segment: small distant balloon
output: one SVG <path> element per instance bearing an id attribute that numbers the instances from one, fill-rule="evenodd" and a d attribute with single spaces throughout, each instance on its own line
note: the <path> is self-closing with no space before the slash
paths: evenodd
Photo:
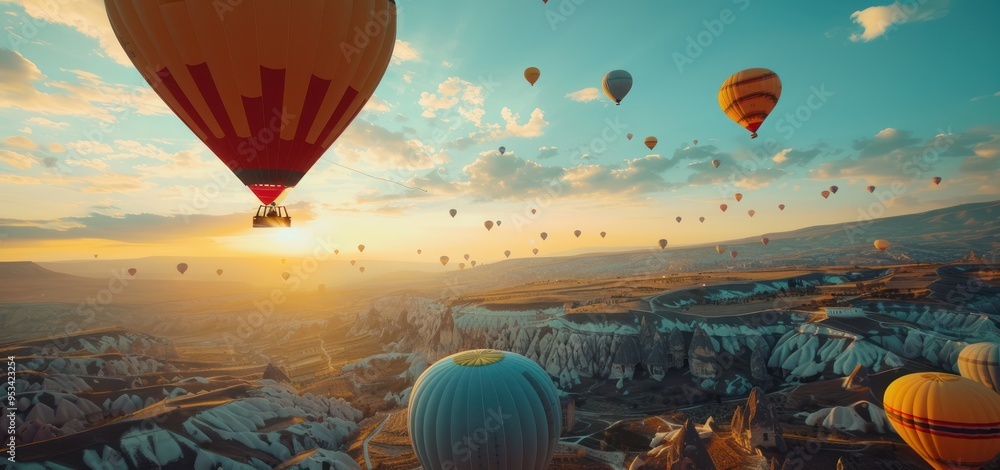
<path id="1" fill-rule="evenodd" d="M 696 138 L 694 141 L 693 139 L 693 144 L 696 145 L 698 144 L 698 140 Z"/>
<path id="2" fill-rule="evenodd" d="M 874 241 L 874 247 L 880 251 L 880 252 L 884 252 L 885 250 L 891 246 L 891 244 L 889 241 L 882 239 L 878 239 Z"/>
<path id="3" fill-rule="evenodd" d="M 95 259 L 99 257 L 97 256 L 99 255 L 95 254 L 93 256 Z"/>
<path id="4" fill-rule="evenodd" d="M 286 260 L 287 259 L 283 258 L 280 260 L 281 264 L 285 264 L 286 262 Z"/>
<path id="5" fill-rule="evenodd" d="M 628 133 L 626 137 L 627 137 L 628 140 L 632 140 L 633 136 L 633 134 L 632 133 Z"/>
<path id="6" fill-rule="evenodd" d="M 465 254 L 464 257 L 464 259 L 468 261 L 470 259 L 470 255 L 469 254 Z"/>
<path id="7" fill-rule="evenodd" d="M 283 272 L 281 275 L 282 279 L 286 281 L 290 278 L 290 273 L 287 272 Z"/>
<path id="8" fill-rule="evenodd" d="M 360 269 L 359 270 L 362 275 L 365 271 L 365 267 L 363 266 L 362 266 L 358 268 Z"/>
<path id="9" fill-rule="evenodd" d="M 575 237 L 578 238 L 581 236 L 582 232 L 579 230 L 575 230 L 574 233 Z"/>
<path id="10" fill-rule="evenodd" d="M 128 272 L 130 276 L 134 277 L 137 272 L 137 269 L 135 268 L 131 268 L 126 272 Z"/>
<path id="11" fill-rule="evenodd" d="M 720 207 L 721 211 L 724 212 L 728 209 L 728 205 L 726 204 L 721 204 Z"/>
<path id="12" fill-rule="evenodd" d="M 599 233 L 601 234 L 600 235 L 602 239 L 606 237 L 607 233 L 603 231 Z"/>
<path id="13" fill-rule="evenodd" d="M 749 210 L 748 213 L 749 216 L 752 217 L 755 215 L 755 210 Z"/>
<path id="14" fill-rule="evenodd" d="M 548 236 L 546 232 L 542 232 L 541 234 L 540 232 L 540 237 L 543 241 L 546 240 Z"/>
<path id="15" fill-rule="evenodd" d="M 355 266 L 356 262 L 356 260 L 350 260 L 350 262 L 351 266 Z"/>
<path id="16" fill-rule="evenodd" d="M 825 190 L 821 192 L 822 197 L 825 199 L 827 199 L 830 195 L 831 194 L 829 191 Z"/>
<path id="17" fill-rule="evenodd" d="M 533 86 L 540 77 L 540 70 L 536 67 L 529 67 L 525 69 L 524 74 L 525 79 Z"/>
<path id="18" fill-rule="evenodd" d="M 441 256 L 439 259 L 440 261 L 443 266 L 447 265 L 449 258 L 448 256 Z"/>
<path id="19" fill-rule="evenodd" d="M 474 267 L 476 266 L 477 262 L 474 260 L 471 261 L 471 266 Z"/>
<path id="20" fill-rule="evenodd" d="M 357 248 L 358 248 L 359 252 L 363 252 L 365 248 L 365 245 L 361 244 L 359 244 Z"/>
<path id="21" fill-rule="evenodd" d="M 724 253 L 727 247 L 724 245 L 717 245 L 716 248 L 717 253 L 720 254 Z"/>
<path id="22" fill-rule="evenodd" d="M 715 168 L 719 168 L 721 164 L 721 160 L 717 159 L 713 159 L 711 163 Z"/>
<path id="23" fill-rule="evenodd" d="M 339 254 L 339 249 L 335 249 L 334 251 L 335 255 Z"/>
<path id="24" fill-rule="evenodd" d="M 416 250 L 418 255 L 421 254 L 422 254 L 422 250 L 420 249 L 418 249 Z"/>
<path id="25" fill-rule="evenodd" d="M 505 153 L 506 149 L 504 146 L 502 146 L 498 149 L 500 154 L 503 155 Z"/>
<path id="26" fill-rule="evenodd" d="M 675 219 L 677 223 L 680 223 L 682 221 L 682 217 L 678 216 Z"/>
<path id="27" fill-rule="evenodd" d="M 455 209 L 451 209 L 450 208 L 449 213 L 453 219 L 457 214 L 457 210 Z"/>
<path id="28" fill-rule="evenodd" d="M 224 271 L 221 269 L 217 269 L 216 272 L 218 276 L 220 276 L 222 275 Z"/>
<path id="29" fill-rule="evenodd" d="M 534 248 L 532 251 L 534 255 L 537 255 L 539 251 L 537 248 Z"/>
<path id="30" fill-rule="evenodd" d="M 785 207 L 785 205 L 783 204 L 779 204 L 778 207 L 780 211 L 783 211 Z"/>
<path id="31" fill-rule="evenodd" d="M 508 258 L 510 257 L 511 251 L 509 250 L 505 250 L 504 253 L 505 257 Z"/>
<path id="32" fill-rule="evenodd" d="M 188 265 L 185 263 L 179 263 L 176 267 L 177 271 L 181 274 L 183 275 L 188 269 Z"/>
<path id="33" fill-rule="evenodd" d="M 733 250 L 734 251 L 730 251 L 730 255 L 734 260 L 737 257 L 738 253 L 737 251 Z"/>
<path id="34" fill-rule="evenodd" d="M 490 220 L 488 220 L 484 222 L 484 224 L 485 228 L 489 231 L 493 228 L 494 224 L 494 222 Z"/>
<path id="35" fill-rule="evenodd" d="M 496 226 L 500 227 L 498 226 L 500 226 L 502 222 L 499 220 L 496 221 Z"/>
<path id="36" fill-rule="evenodd" d="M 734 197 L 737 202 L 739 202 L 742 200 L 743 196 L 741 193 L 736 193 Z"/>
<path id="37" fill-rule="evenodd" d="M 941 183 L 942 179 L 940 176 L 934 176 L 932 180 L 935 185 L 939 185 Z"/>
<path id="38" fill-rule="evenodd" d="M 531 209 L 531 212 L 533 215 L 536 214 L 537 210 L 535 209 Z"/>
<path id="39" fill-rule="evenodd" d="M 835 194 L 838 192 L 839 188 L 839 187 L 834 185 L 829 188 L 831 194 Z"/>
<path id="40" fill-rule="evenodd" d="M 619 105 L 631 89 L 633 82 L 631 74 L 623 70 L 613 70 L 605 75 L 602 81 L 602 87 L 605 94 Z"/>
<path id="41" fill-rule="evenodd" d="M 705 220 L 705 217 L 699 217 L 699 220 L 702 224 Z"/>
<path id="42" fill-rule="evenodd" d="M 873 193 L 876 188 L 875 186 L 871 185 L 867 187 L 867 189 L 869 193 Z"/>
<path id="43" fill-rule="evenodd" d="M 665 249 L 668 243 L 666 239 L 660 239 L 658 242 L 658 244 L 661 249 Z"/>
<path id="44" fill-rule="evenodd" d="M 460 269 L 464 270 L 465 266 L 465 263 L 460 262 L 459 265 L 458 265 Z"/>
<path id="45" fill-rule="evenodd" d="M 657 138 L 653 136 L 650 136 L 646 138 L 644 142 L 647 147 L 651 150 L 653 150 L 655 146 L 656 146 L 658 142 Z"/>
<path id="46" fill-rule="evenodd" d="M 765 246 L 767 246 L 770 240 L 766 237 L 765 237 L 761 239 L 761 243 Z"/>

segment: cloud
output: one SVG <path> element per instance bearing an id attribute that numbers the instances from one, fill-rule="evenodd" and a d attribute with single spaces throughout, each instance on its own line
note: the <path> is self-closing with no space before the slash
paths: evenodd
<path id="1" fill-rule="evenodd" d="M 84 155 L 104 155 L 114 152 L 114 148 L 110 145 L 94 141 L 74 141 L 66 144 L 67 148 L 76 153 Z"/>
<path id="2" fill-rule="evenodd" d="M 554 157 L 559 154 L 556 146 L 548 147 L 544 146 L 539 148 L 539 155 L 535 158 L 538 160 L 542 160 Z"/>
<path id="3" fill-rule="evenodd" d="M 441 65 L 446 68 L 450 68 L 454 65 L 452 63 L 446 60 L 443 60 L 441 64 Z"/>
<path id="4" fill-rule="evenodd" d="M 435 118 L 439 110 L 450 109 L 462 102 L 470 107 L 462 106 L 457 111 L 466 121 L 474 123 L 477 127 L 482 125 L 481 120 L 485 113 L 481 107 L 484 103 L 485 98 L 483 88 L 459 77 L 450 77 L 438 85 L 436 94 L 427 92 L 423 92 L 417 103 L 423 107 L 422 117 Z"/>
<path id="5" fill-rule="evenodd" d="M 183 216 L 179 215 L 129 214 L 114 216 L 94 212 L 86 216 L 46 220 L 0 219 L 0 226 L 10 239 L 33 240 L 54 240 L 101 239 L 132 243 L 165 242 L 198 237 L 214 237 L 238 235 L 246 229 L 246 214 L 210 215 L 195 214 Z M 311 212 L 311 207 L 301 207 L 295 213 L 296 218 L 308 217 Z"/>
<path id="6" fill-rule="evenodd" d="M 811 149 L 804 150 L 788 148 L 780 151 L 771 158 L 777 167 L 782 167 L 799 166 L 804 167 L 812 162 L 819 157 L 828 154 L 837 153 L 824 145 L 819 145 Z"/>
<path id="7" fill-rule="evenodd" d="M 575 101 L 582 102 L 588 102 L 596 100 L 599 98 L 599 90 L 595 87 L 589 87 L 577 91 L 566 94 L 565 97 L 569 98 Z"/>
<path id="8" fill-rule="evenodd" d="M 387 112 L 391 109 L 389 103 L 373 95 L 363 108 L 366 111 L 377 113 L 382 113 Z"/>
<path id="9" fill-rule="evenodd" d="M 999 91 L 992 94 L 977 96 L 970 99 L 971 102 L 975 102 L 983 100 L 988 98 L 995 97 L 1000 97 L 1000 91 Z"/>
<path id="10" fill-rule="evenodd" d="M 398 64 L 409 61 L 416 61 L 420 59 L 420 53 L 413 47 L 411 43 L 397 39 L 394 48 L 392 55 L 392 59 L 394 63 Z"/>
<path id="11" fill-rule="evenodd" d="M 62 153 L 66 151 L 66 148 L 61 144 L 57 143 L 53 143 L 48 146 L 49 151 L 55 153 Z"/>
<path id="12" fill-rule="evenodd" d="M 6 0 L 8 2 L 20 5 L 28 15 L 46 22 L 65 25 L 73 28 L 85 35 L 97 40 L 104 54 L 119 64 L 129 67 L 132 65 L 123 49 L 120 45 L 110 25 L 103 2 L 95 1 L 61 1 L 53 8 L 54 4 L 35 0 Z"/>
<path id="13" fill-rule="evenodd" d="M 26 120 L 27 123 L 36 125 L 42 127 L 52 129 L 64 129 L 68 127 L 70 123 L 64 122 L 57 122 L 41 117 L 33 117 Z"/>
<path id="14" fill-rule="evenodd" d="M 104 172 L 109 169 L 109 165 L 105 161 L 98 159 L 80 159 L 76 160 L 68 159 L 64 161 L 66 164 L 74 166 L 79 166 L 93 169 L 100 172 Z"/>
<path id="15" fill-rule="evenodd" d="M 33 150 L 38 148 L 38 144 L 33 141 L 29 138 L 25 136 L 13 136 L 6 138 L 3 142 L 6 146 L 19 149 L 28 150 Z"/>
<path id="16" fill-rule="evenodd" d="M 0 161 L 8 165 L 18 169 L 29 169 L 37 161 L 35 157 L 29 154 L 0 149 Z"/>
<path id="17" fill-rule="evenodd" d="M 110 122 L 117 121 L 114 113 L 135 112 L 142 115 L 164 114 L 170 111 L 154 92 L 146 87 L 107 84 L 95 75 L 83 71 L 67 70 L 76 76 L 78 82 L 44 81 L 45 77 L 35 64 L 16 51 L 0 48 L 0 108 L 13 108 L 50 115 L 70 115 Z M 60 91 L 52 93 L 43 92 L 36 87 L 37 82 Z"/>
<path id="18" fill-rule="evenodd" d="M 390 131 L 378 125 L 358 118 L 334 143 L 334 151 L 347 162 L 362 163 L 368 168 L 374 167 L 385 169 L 406 169 L 410 170 L 430 168 L 450 161 L 449 157 L 417 139 L 408 138 L 404 133 Z"/>
<path id="19" fill-rule="evenodd" d="M 867 42 L 883 36 L 891 29 L 903 24 L 929 20 L 942 17 L 948 13 L 949 0 L 930 0 L 921 2 L 908 2 L 904 3 L 897 1 L 889 5 L 869 7 L 863 10 L 855 11 L 850 17 L 853 22 L 861 26 L 862 31 L 850 34 L 850 39 L 855 42 Z"/>
<path id="20" fill-rule="evenodd" d="M 501 111 L 501 116 L 505 122 L 503 126 L 496 124 L 487 125 L 484 130 L 476 136 L 476 140 L 480 142 L 511 137 L 522 137 L 527 138 L 543 136 L 543 128 L 549 124 L 544 118 L 544 114 L 541 109 L 535 108 L 532 112 L 528 120 L 523 124 L 519 123 L 520 118 L 519 114 L 515 113 L 505 106 Z"/>
<path id="21" fill-rule="evenodd" d="M 29 135 L 33 133 L 32 129 L 29 127 L 25 127 L 21 129 L 18 131 Z"/>

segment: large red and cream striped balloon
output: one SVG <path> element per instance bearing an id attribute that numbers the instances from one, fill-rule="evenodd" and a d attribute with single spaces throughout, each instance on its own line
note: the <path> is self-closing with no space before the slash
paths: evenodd
<path id="1" fill-rule="evenodd" d="M 394 0 L 322 0 L 214 2 L 202 0 L 104 0 L 113 30 L 138 71 L 180 119 L 210 148 L 265 205 L 280 199 L 286 189 L 294 187 L 358 114 L 379 83 L 391 59 L 396 33 L 396 6 Z"/>

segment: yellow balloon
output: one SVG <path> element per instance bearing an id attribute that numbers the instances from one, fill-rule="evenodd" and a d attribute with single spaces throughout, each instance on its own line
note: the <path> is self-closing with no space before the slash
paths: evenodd
<path id="1" fill-rule="evenodd" d="M 751 138 L 758 137 L 756 132 L 778 102 L 781 93 L 782 85 L 778 75 L 769 69 L 761 68 L 752 68 L 738 72 L 727 79 L 720 88 L 718 95 L 719 104 L 724 113 L 733 121 L 751 132 Z"/>
<path id="2" fill-rule="evenodd" d="M 647 147 L 651 150 L 656 146 L 658 142 L 657 138 L 653 136 L 650 136 L 646 138 L 644 142 Z"/>
<path id="3" fill-rule="evenodd" d="M 886 415 L 893 427 L 903 440 L 929 464 L 936 469 L 952 469 L 979 468 L 995 457 L 1000 451 L 1000 394 L 970 379 L 947 373 L 924 372 L 911 374 L 898 378 L 890 384 L 885 393 L 883 403 Z"/>
<path id="4" fill-rule="evenodd" d="M 528 67 L 524 72 L 524 76 L 527 81 L 533 86 L 536 82 L 540 76 L 540 70 L 535 67 Z"/>
<path id="5" fill-rule="evenodd" d="M 962 349 L 957 360 L 957 365 L 961 375 L 1000 392 L 1000 344 L 987 342 L 971 344 Z"/>
<path id="6" fill-rule="evenodd" d="M 877 239 L 874 243 L 874 247 L 880 251 L 883 252 L 889 247 L 891 246 L 891 243 L 886 240 L 882 239 Z"/>

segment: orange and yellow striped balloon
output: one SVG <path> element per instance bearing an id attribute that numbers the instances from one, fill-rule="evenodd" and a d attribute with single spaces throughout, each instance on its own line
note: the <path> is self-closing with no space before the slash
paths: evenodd
<path id="1" fill-rule="evenodd" d="M 752 133 L 750 138 L 756 138 L 758 129 L 776 105 L 780 97 L 782 85 L 778 75 L 769 69 L 761 68 L 753 68 L 738 72 L 727 79 L 720 88 L 718 96 L 719 105 L 725 114 L 732 120 Z"/>
<path id="2" fill-rule="evenodd" d="M 911 374 L 896 379 L 886 390 L 883 402 L 885 411 L 890 423 L 903 440 L 929 464 L 936 469 L 966 469 L 979 468 L 1000 453 L 1000 394 L 972 380 L 952 374 L 927 372 Z"/>
<path id="3" fill-rule="evenodd" d="M 359 113 L 376 88 L 388 66 L 395 43 L 396 27 L 396 0 L 242 0 L 238 2 L 214 2 L 203 0 L 104 0 L 112 28 L 135 67 L 177 116 L 210 148 L 265 205 L 280 199 L 287 188 L 294 187 Z"/>

